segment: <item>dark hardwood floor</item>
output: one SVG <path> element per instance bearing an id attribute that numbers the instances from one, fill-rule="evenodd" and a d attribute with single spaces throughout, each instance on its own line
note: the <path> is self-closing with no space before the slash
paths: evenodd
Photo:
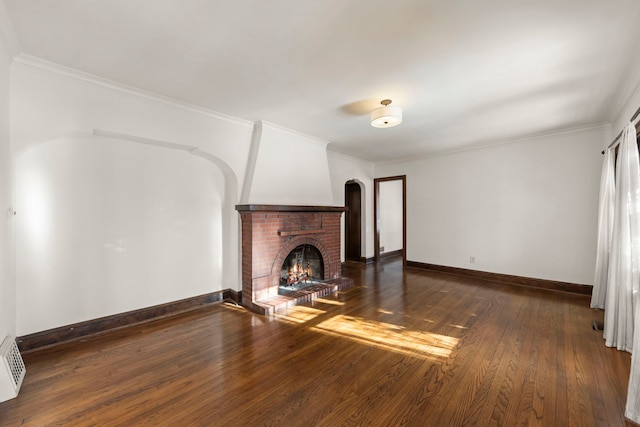
<path id="1" fill-rule="evenodd" d="M 222 304 L 73 343 L 25 355 L 27 375 L 18 398 L 0 404 L 0 426 L 40 426 L 386 426 L 628 426 L 623 415 L 631 355 L 605 347 L 601 333 L 591 330 L 593 320 L 602 320 L 602 312 L 590 310 L 588 297 L 511 286 L 416 269 L 403 270 L 400 261 L 391 260 L 377 265 L 348 263 L 344 273 L 356 280 L 356 285 L 336 295 L 268 317 L 256 315 L 232 305 Z"/>

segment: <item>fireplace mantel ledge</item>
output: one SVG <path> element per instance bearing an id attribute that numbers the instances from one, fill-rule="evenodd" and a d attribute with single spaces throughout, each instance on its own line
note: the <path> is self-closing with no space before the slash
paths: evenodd
<path id="1" fill-rule="evenodd" d="M 243 205 L 236 205 L 236 211 L 245 212 L 249 211 L 254 212 L 344 212 L 347 208 L 338 206 L 309 206 L 287 205 L 277 205 L 255 204 L 247 204 Z"/>
<path id="2" fill-rule="evenodd" d="M 326 230 L 322 229 L 301 229 L 299 230 L 292 230 L 284 231 L 278 230 L 278 235 L 285 237 L 286 236 L 308 235 L 315 234 L 321 234 L 326 232 Z"/>

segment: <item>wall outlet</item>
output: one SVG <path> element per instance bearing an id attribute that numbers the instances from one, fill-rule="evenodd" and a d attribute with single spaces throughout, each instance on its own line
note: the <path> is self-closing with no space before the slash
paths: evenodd
<path id="1" fill-rule="evenodd" d="M 475 263 L 476 261 L 475 256 L 470 256 L 469 261 L 471 263 Z"/>
<path id="2" fill-rule="evenodd" d="M 382 246 L 380 248 L 380 252 L 384 252 L 385 248 L 386 247 Z"/>

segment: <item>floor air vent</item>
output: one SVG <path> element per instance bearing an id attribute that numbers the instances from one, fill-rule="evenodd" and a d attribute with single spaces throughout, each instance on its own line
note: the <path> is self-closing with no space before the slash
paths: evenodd
<path id="1" fill-rule="evenodd" d="M 0 402 L 4 402 L 17 396 L 26 372 L 26 369 L 14 338 L 7 336 L 0 347 L 0 377 Z"/>

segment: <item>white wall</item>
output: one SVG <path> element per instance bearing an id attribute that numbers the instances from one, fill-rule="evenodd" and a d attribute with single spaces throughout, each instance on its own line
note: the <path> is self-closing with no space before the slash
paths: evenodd
<path id="1" fill-rule="evenodd" d="M 581 284 L 592 284 L 594 271 L 599 180 L 602 157 L 600 153 L 603 142 L 610 137 L 610 127 L 604 126 L 500 145 L 488 148 L 375 167 L 377 177 L 407 174 L 407 259 L 413 261 Z M 470 256 L 475 256 L 476 264 L 470 264 Z"/>
<path id="2" fill-rule="evenodd" d="M 87 135 L 99 130 L 183 146 L 212 154 L 226 164 L 241 188 L 246 166 L 253 123 L 243 121 L 143 92 L 26 56 L 19 56 L 13 65 L 12 82 L 12 144 L 17 154 L 33 145 L 70 135 Z"/>
<path id="3" fill-rule="evenodd" d="M 255 165 L 253 172 L 247 180 L 252 180 L 247 200 L 242 203 L 259 204 L 306 205 L 331 205 L 332 201 L 331 186 L 326 150 L 327 142 L 292 131 L 267 122 L 259 122 L 254 136 L 252 148 L 255 159 Z"/>
<path id="4" fill-rule="evenodd" d="M 223 289 L 241 290 L 239 217 L 235 209 L 242 193 L 248 195 L 248 203 L 315 205 L 332 205 L 333 199 L 325 142 L 269 123 L 254 124 L 127 87 L 26 56 L 18 56 L 12 67 L 11 102 L 11 144 L 18 167 L 18 213 L 24 208 L 18 235 L 18 265 L 17 289 L 18 308 L 6 316 L 17 325 L 18 336 L 29 333 Z"/>
<path id="5" fill-rule="evenodd" d="M 380 232 L 379 243 L 381 249 L 381 253 L 393 252 L 402 249 L 403 245 L 403 192 L 401 180 L 379 181 L 378 202 L 378 220 Z"/>
<path id="6" fill-rule="evenodd" d="M 10 69 L 12 58 L 7 44 L 0 30 L 0 342 L 7 335 L 16 335 L 15 304 L 16 296 L 15 291 L 14 242 L 15 220 L 13 216 L 7 214 L 9 209 L 13 207 L 13 165 L 10 146 Z M 3 5 L 0 14 L 4 13 Z"/>
<path id="7" fill-rule="evenodd" d="M 374 166 L 372 163 L 334 152 L 328 151 L 329 170 L 330 170 L 333 199 L 333 205 L 338 206 L 344 206 L 345 202 L 345 183 L 352 180 L 359 183 L 362 190 L 361 194 L 362 212 L 363 212 L 361 236 L 362 238 L 361 247 L 363 251 L 362 256 L 366 258 L 371 258 L 375 256 L 372 230 L 373 218 L 373 188 Z M 344 233 L 344 214 L 342 220 L 341 260 L 345 262 Z"/>
<path id="8" fill-rule="evenodd" d="M 19 202 L 32 207 L 40 203 L 48 207 L 41 214 L 63 222 L 53 235 L 41 235 L 35 241 L 22 238 L 38 234 L 37 223 L 20 222 L 17 291 L 19 300 L 17 318 L 19 335 L 227 288 L 241 290 L 239 252 L 239 219 L 235 209 L 245 174 L 253 124 L 223 116 L 132 89 L 26 57 L 19 57 L 12 66 L 11 103 L 11 144 L 19 166 L 15 171 L 20 178 Z M 210 239 L 206 251 L 199 247 L 192 253 L 164 234 L 168 230 L 178 231 L 188 212 L 176 210 L 180 207 L 196 207 L 199 215 L 206 215 L 208 219 L 190 217 L 187 240 L 195 248 L 202 238 Z M 108 210 L 101 204 L 87 204 L 92 195 L 104 194 L 104 201 L 126 208 L 134 202 L 134 210 L 125 216 Z M 35 168 L 41 182 L 57 184 L 38 194 L 39 187 L 25 184 L 25 179 Z M 138 213 L 162 207 L 171 207 L 166 216 L 155 215 L 143 223 Z M 99 218 L 100 227 L 88 234 L 81 228 L 70 227 L 74 223 L 93 228 L 95 218 Z M 120 247 L 118 242 L 131 238 L 127 252 L 113 253 Z M 113 283 L 117 280 L 128 287 L 126 294 Z M 69 167 L 59 170 L 48 158 Z M 202 236 L 194 233 L 195 224 L 202 229 Z M 179 206 L 171 206 L 170 200 L 181 200 Z M 99 164 L 94 164 L 97 155 L 103 159 Z M 46 305 L 41 295 L 46 287 Z M 81 255 L 83 262 L 79 265 L 75 259 Z M 141 235 L 130 234 L 138 228 Z M 57 241 L 66 245 L 57 248 Z"/>
<path id="9" fill-rule="evenodd" d="M 39 145 L 21 154 L 16 162 L 17 204 L 20 214 L 17 218 L 17 302 L 18 334 L 22 335 L 59 326 L 226 289 L 223 276 L 222 206 L 224 202 L 224 174 L 211 162 L 184 152 L 126 141 L 78 138 L 60 140 Z"/>

